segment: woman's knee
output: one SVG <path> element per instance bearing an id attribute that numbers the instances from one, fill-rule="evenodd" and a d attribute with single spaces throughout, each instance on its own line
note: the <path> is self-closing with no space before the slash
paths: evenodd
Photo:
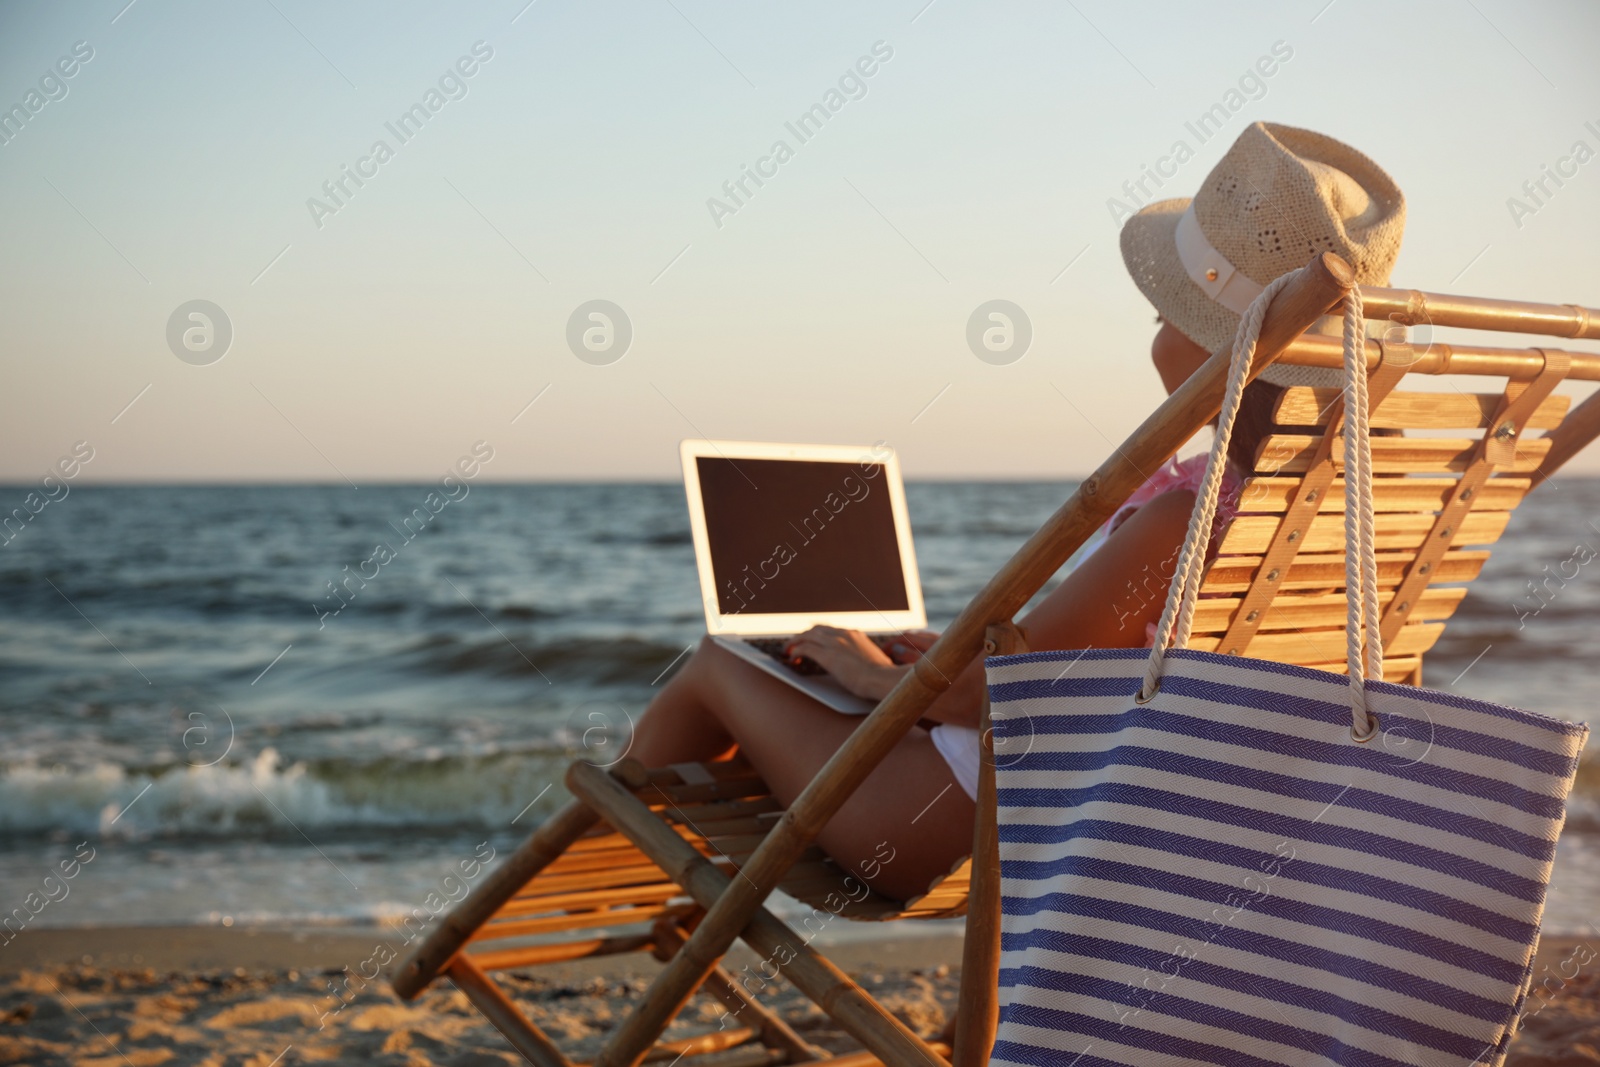
<path id="1" fill-rule="evenodd" d="M 679 664 L 674 664 L 671 675 L 666 681 L 666 685 L 677 687 L 691 686 L 699 689 L 714 681 L 718 660 L 727 656 L 726 652 L 720 649 L 709 635 L 705 635 L 692 647 L 693 651 Z"/>
<path id="2" fill-rule="evenodd" d="M 729 666 L 738 663 L 738 658 L 717 643 L 714 637 L 708 634 L 701 637 L 695 646 L 681 673 L 700 675 L 710 674 L 715 675 L 727 670 Z"/>

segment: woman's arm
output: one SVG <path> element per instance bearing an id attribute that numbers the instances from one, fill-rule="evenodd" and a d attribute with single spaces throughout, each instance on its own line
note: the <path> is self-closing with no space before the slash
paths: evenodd
<path id="1" fill-rule="evenodd" d="M 1159 619 L 1193 508 L 1194 493 L 1175 489 L 1144 504 L 1032 611 L 1019 620 L 1031 650 L 1144 647 L 1148 626 Z M 849 690 L 869 699 L 882 700 L 911 667 L 894 664 L 860 632 L 818 626 L 795 639 L 793 650 L 820 663 Z M 977 657 L 954 679 L 950 688 L 937 697 L 923 717 L 940 722 L 976 727 L 985 680 L 982 657 Z"/>
<path id="2" fill-rule="evenodd" d="M 1196 496 L 1186 489 L 1166 492 L 1142 506 L 1032 611 L 1019 621 L 1033 650 L 1145 647 L 1148 626 L 1160 620 Z"/>
<path id="3" fill-rule="evenodd" d="M 1018 620 L 1031 651 L 1142 647 L 1146 644 L 1147 626 L 1159 620 L 1194 502 L 1194 493 L 1178 489 L 1150 500 L 1113 532 L 1099 549 L 1078 565 L 1039 605 Z M 935 700 L 924 717 L 944 722 L 976 727 L 985 679 L 982 657 L 975 658 L 957 678 L 951 688 Z"/>

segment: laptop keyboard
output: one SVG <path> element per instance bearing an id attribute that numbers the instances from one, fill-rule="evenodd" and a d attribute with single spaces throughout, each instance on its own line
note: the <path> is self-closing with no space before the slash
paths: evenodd
<path id="1" fill-rule="evenodd" d="M 787 655 L 785 649 L 793 638 L 743 638 L 746 643 L 782 663 L 797 674 L 807 676 L 824 675 L 828 673 L 824 667 L 807 657 Z M 887 646 L 896 640 L 899 635 L 891 634 L 868 635 L 869 639 L 881 649 L 887 650 Z"/>

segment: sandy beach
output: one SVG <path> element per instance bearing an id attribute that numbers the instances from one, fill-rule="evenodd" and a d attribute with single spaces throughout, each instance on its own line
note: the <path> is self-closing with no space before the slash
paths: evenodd
<path id="1" fill-rule="evenodd" d="M 154 1067 L 223 1064 L 263 1067 L 273 1063 L 447 1064 L 455 1067 L 524 1062 L 449 982 L 437 983 L 410 1005 L 399 1000 L 381 979 L 359 988 L 343 1007 L 330 991 L 349 963 L 369 956 L 380 932 L 135 927 L 48 930 L 22 935 L 0 952 L 0 1064 Z M 496 977 L 536 1022 L 581 1060 L 597 1052 L 655 969 L 641 956 L 595 964 L 571 964 Z M 932 1037 L 944 1027 L 957 999 L 959 975 L 947 962 L 960 958 L 960 938 L 935 936 L 840 944 L 829 953 L 913 1029 Z M 780 984 L 769 999 L 808 1040 L 830 1052 L 851 1051 L 855 1043 L 791 986 Z M 703 997 L 664 1037 L 669 1041 L 713 1030 L 722 1009 Z"/>
<path id="2" fill-rule="evenodd" d="M 23 935 L 0 952 L 0 1064 L 154 1067 L 225 1064 L 252 1067 L 298 1063 L 402 1065 L 444 1064 L 459 1067 L 522 1062 L 501 1037 L 449 983 L 437 983 L 413 1004 L 402 1003 L 380 979 L 361 987 L 341 1008 L 329 989 L 348 961 L 368 954 L 377 932 L 135 927 L 47 930 Z M 1587 942 L 1553 937 L 1542 944 L 1535 968 L 1548 992 L 1532 1001 L 1507 1063 L 1520 1067 L 1600 1064 L 1600 988 Z M 592 1057 L 648 982 L 648 968 L 620 966 L 578 964 L 503 976 L 503 985 L 534 1019 L 580 1059 Z M 841 944 L 829 953 L 913 1030 L 932 1038 L 946 1026 L 957 998 L 960 938 L 934 936 Z M 793 988 L 779 984 L 769 1000 L 807 1040 L 832 1053 L 853 1050 L 852 1040 Z M 707 1002 L 703 1012 L 690 1011 L 665 1037 L 669 1041 L 712 1029 L 720 1009 Z"/>

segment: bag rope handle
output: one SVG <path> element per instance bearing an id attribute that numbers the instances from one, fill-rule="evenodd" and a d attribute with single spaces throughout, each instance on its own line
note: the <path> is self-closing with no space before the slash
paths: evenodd
<path id="1" fill-rule="evenodd" d="M 1366 680 L 1383 678 L 1383 651 L 1377 593 L 1374 519 L 1363 303 L 1358 289 L 1352 289 L 1344 300 L 1343 332 L 1345 407 L 1343 427 L 1346 485 L 1345 530 L 1346 545 L 1347 659 L 1351 698 L 1351 739 L 1363 743 L 1378 734 L 1378 717 L 1369 711 Z M 1243 314 L 1234 339 L 1227 383 L 1202 485 L 1199 490 L 1142 683 L 1134 699 L 1144 705 L 1157 693 L 1167 650 L 1188 644 L 1222 483 L 1229 442 L 1267 308 L 1292 275 L 1285 274 L 1265 287 Z"/>
<path id="2" fill-rule="evenodd" d="M 1344 334 L 1345 408 L 1343 430 L 1346 487 L 1345 502 L 1345 546 L 1347 617 L 1347 664 L 1352 706 L 1352 739 L 1367 742 L 1380 730 L 1377 716 L 1368 710 L 1366 680 L 1383 680 L 1383 647 L 1377 589 L 1374 504 L 1369 419 L 1369 403 L 1364 340 L 1364 310 L 1359 288 L 1353 287 L 1344 300 Z M 1362 657 L 1363 630 L 1365 638 L 1365 664 Z"/>

